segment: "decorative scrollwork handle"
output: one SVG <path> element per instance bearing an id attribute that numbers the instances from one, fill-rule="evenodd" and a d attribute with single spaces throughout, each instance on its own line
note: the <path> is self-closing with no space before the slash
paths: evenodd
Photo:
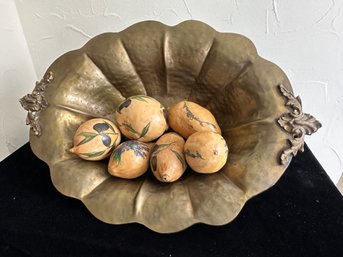
<path id="1" fill-rule="evenodd" d="M 45 75 L 41 81 L 37 81 L 34 89 L 32 93 L 24 96 L 19 101 L 24 109 L 28 111 L 26 120 L 26 124 L 29 125 L 34 132 L 36 136 L 41 136 L 41 127 L 39 122 L 39 118 L 41 111 L 48 107 L 48 104 L 44 97 L 44 92 L 49 83 L 54 79 L 54 74 L 50 71 Z"/>
<path id="2" fill-rule="evenodd" d="M 281 164 L 287 164 L 292 156 L 296 156 L 298 151 L 304 152 L 304 139 L 305 135 L 310 135 L 314 133 L 323 125 L 311 115 L 303 112 L 301 102 L 300 96 L 295 97 L 286 87 L 281 84 L 279 87 L 281 94 L 288 99 L 285 106 L 289 106 L 292 110 L 291 112 L 283 114 L 277 121 L 280 126 L 286 131 L 291 134 L 293 138 L 289 140 L 292 146 L 282 151 L 280 158 Z"/>

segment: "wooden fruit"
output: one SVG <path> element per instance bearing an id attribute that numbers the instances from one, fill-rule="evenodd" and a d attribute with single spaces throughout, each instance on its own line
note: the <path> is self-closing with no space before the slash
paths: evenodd
<path id="1" fill-rule="evenodd" d="M 122 178 L 130 179 L 138 177 L 145 173 L 147 171 L 149 164 L 149 160 L 151 149 L 154 144 L 149 142 L 149 144 L 135 140 L 129 140 L 121 144 L 112 152 L 108 166 L 108 171 L 111 175 L 116 176 Z"/>
<path id="2" fill-rule="evenodd" d="M 132 96 L 128 98 L 123 102 L 119 105 L 115 113 L 115 117 L 121 131 L 124 135 L 130 139 L 134 139 L 143 142 L 149 142 L 161 136 L 168 128 L 168 126 L 165 115 L 165 108 L 156 100 L 154 98 L 143 95 L 139 95 L 137 96 Z"/>
<path id="3" fill-rule="evenodd" d="M 180 178 L 185 171 L 187 166 L 185 161 L 184 150 L 184 146 L 185 142 L 183 138 L 179 135 L 175 133 L 171 132 L 167 133 L 160 137 L 153 148 L 150 160 L 150 166 L 152 171 L 154 175 L 159 181 L 164 182 L 171 182 L 175 181 Z"/>
<path id="4" fill-rule="evenodd" d="M 224 138 L 220 135 L 218 133 L 202 131 L 203 132 L 197 132 L 191 135 L 187 140 L 184 147 L 185 154 L 186 160 L 189 166 L 195 171 L 199 173 L 214 173 L 220 170 L 225 164 L 227 160 L 228 154 L 228 147 Z"/>
<path id="5" fill-rule="evenodd" d="M 171 128 L 185 138 L 188 138 L 192 134 L 199 131 L 212 131 L 221 134 L 221 130 L 215 118 L 211 112 L 199 105 L 193 102 L 187 101 L 181 101 L 172 106 L 168 110 L 168 122 Z"/>
<path id="6" fill-rule="evenodd" d="M 87 121 L 81 124 L 77 130 L 74 137 L 73 142 L 74 147 L 70 149 L 70 152 L 77 154 L 81 158 L 87 160 L 95 161 L 103 159 L 109 156 L 111 151 L 119 144 L 121 139 L 121 135 L 119 130 L 113 122 L 107 119 L 100 118 L 96 118 Z"/>

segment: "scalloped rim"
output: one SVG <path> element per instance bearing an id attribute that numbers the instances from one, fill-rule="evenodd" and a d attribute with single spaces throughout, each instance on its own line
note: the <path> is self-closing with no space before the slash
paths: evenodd
<path id="1" fill-rule="evenodd" d="M 245 199 L 242 203 L 235 215 L 227 219 L 220 220 L 217 222 L 209 222 L 203 219 L 200 220 L 196 219 L 191 220 L 186 224 L 184 224 L 175 228 L 175 226 L 169 227 L 165 227 L 162 229 L 154 224 L 149 224 L 149 223 L 139 219 L 138 220 L 136 216 L 134 219 L 130 218 L 129 220 L 116 223 L 114 222 L 109 222 L 100 217 L 97 212 L 92 209 L 84 199 L 84 196 L 80 198 L 75 197 L 72 195 L 68 194 L 61 189 L 54 183 L 53 183 L 57 190 L 61 193 L 67 196 L 81 200 L 89 211 L 97 218 L 106 223 L 115 224 L 139 223 L 150 229 L 159 233 L 173 233 L 181 231 L 195 224 L 200 223 L 217 226 L 224 225 L 232 221 L 240 212 L 246 202 L 254 196 L 261 193 L 271 187 L 277 182 L 284 172 L 288 166 L 291 160 L 291 157 L 288 162 L 278 167 L 278 172 L 279 176 L 274 177 L 274 183 L 266 186 L 258 192 L 250 195 L 246 195 Z M 174 28 L 182 24 L 187 23 L 203 23 L 198 21 L 186 21 L 174 26 Z M 44 161 L 42 157 L 36 154 L 34 146 L 32 145 L 32 140 L 30 139 L 30 143 L 31 147 L 33 151 L 38 157 Z M 273 143 L 280 146 L 286 146 L 288 142 L 281 143 L 279 140 Z M 150 22 L 152 21 L 144 21 L 133 25 L 122 31 L 124 31 L 134 26 L 137 26 L 137 24 Z M 275 120 L 275 126 L 277 126 L 285 135 L 287 138 L 289 135 L 283 131 L 280 127 L 278 127 Z M 262 59 L 256 52 L 256 59 Z M 30 138 L 33 137 L 34 135 L 30 132 Z M 53 169 L 48 162 L 50 170 Z M 247 41 L 252 43 L 247 37 L 246 39 Z M 216 31 L 212 28 L 216 33 L 223 34 Z M 279 117 L 273 117 L 273 119 L 277 119 Z M 172 26 L 163 25 L 167 27 L 171 27 Z M 281 152 L 282 147 L 280 147 Z M 276 67 L 278 66 L 274 64 Z"/>

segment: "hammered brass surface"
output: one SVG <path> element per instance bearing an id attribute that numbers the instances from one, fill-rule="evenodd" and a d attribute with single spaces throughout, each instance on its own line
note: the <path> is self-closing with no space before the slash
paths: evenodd
<path id="1" fill-rule="evenodd" d="M 246 38 L 237 34 L 217 32 L 206 24 L 196 21 L 187 21 L 172 27 L 153 21 L 146 21 L 134 25 L 119 33 L 104 33 L 92 39 L 80 49 L 66 53 L 60 57 L 48 68 L 47 72 L 53 72 L 54 79 L 45 90 L 45 98 L 50 105 L 40 114 L 41 134 L 38 138 L 31 130 L 30 141 L 33 152 L 49 165 L 53 183 L 61 193 L 81 200 L 94 216 L 107 223 L 116 224 L 138 222 L 159 233 L 169 233 L 179 231 L 199 222 L 214 225 L 226 224 L 235 218 L 247 200 L 253 196 L 267 189 L 277 182 L 290 161 L 280 165 L 279 160 L 281 151 L 289 146 L 291 135 L 277 125 L 276 119 L 289 111 L 277 87 L 281 84 L 291 92 L 291 86 L 285 74 L 274 64 L 259 57 L 253 44 Z M 67 150 L 72 147 L 73 135 L 80 124 L 90 118 L 103 117 L 113 120 L 116 106 L 128 96 L 146 94 L 156 98 L 167 106 L 183 99 L 193 101 L 209 109 L 215 116 L 229 145 L 230 151 L 228 162 L 220 172 L 210 175 L 197 174 L 189 169 L 179 181 L 169 184 L 158 182 L 150 172 L 140 178 L 129 180 L 112 177 L 107 173 L 106 162 L 89 162 L 78 158 Z"/>

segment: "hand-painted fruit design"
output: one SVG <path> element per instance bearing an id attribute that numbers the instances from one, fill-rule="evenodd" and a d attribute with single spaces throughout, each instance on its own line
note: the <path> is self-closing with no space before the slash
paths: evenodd
<path id="1" fill-rule="evenodd" d="M 128 98 L 118 106 L 115 115 L 116 120 L 119 126 L 120 130 L 124 135 L 130 139 L 134 139 L 143 142 L 149 142 L 161 136 L 168 128 L 168 126 L 165 115 L 165 108 L 156 100 L 154 98 L 142 95 L 138 95 L 136 96 L 132 96 Z"/>
<path id="2" fill-rule="evenodd" d="M 113 122 L 107 119 L 100 118 L 96 118 L 87 121 L 81 124 L 77 130 L 74 137 L 73 142 L 74 147 L 70 149 L 70 152 L 77 154 L 81 158 L 86 160 L 90 160 L 94 161 L 103 159 L 109 156 L 111 151 L 119 144 L 121 139 L 121 135 L 119 130 Z"/>
<path id="3" fill-rule="evenodd" d="M 227 160 L 228 154 L 228 147 L 224 138 L 220 135 L 218 133 L 202 131 L 203 132 L 197 132 L 191 135 L 187 140 L 184 147 L 185 154 L 186 160 L 189 166 L 195 171 L 199 173 L 214 173 L 220 170 L 225 164 Z"/>
<path id="4" fill-rule="evenodd" d="M 164 182 L 174 182 L 182 176 L 185 171 L 187 166 L 185 161 L 184 150 L 184 146 L 185 142 L 183 138 L 179 135 L 175 133 L 171 132 L 167 133 L 160 137 L 153 148 L 150 160 L 150 166 L 152 171 L 154 175 L 159 181 Z"/>
<path id="5" fill-rule="evenodd" d="M 199 131 L 212 131 L 221 134 L 221 130 L 215 118 L 211 112 L 199 105 L 193 102 L 187 101 L 181 101 L 172 106 L 168 110 L 168 122 L 171 128 L 185 138 L 187 138 L 192 134 Z"/>
<path id="6" fill-rule="evenodd" d="M 149 164 L 149 159 L 152 147 L 153 147 L 154 143 L 146 143 L 135 140 L 129 140 L 121 144 L 112 152 L 108 166 L 108 170 L 111 175 L 116 176 L 122 178 L 130 179 L 138 177 L 145 173 L 147 171 Z"/>

